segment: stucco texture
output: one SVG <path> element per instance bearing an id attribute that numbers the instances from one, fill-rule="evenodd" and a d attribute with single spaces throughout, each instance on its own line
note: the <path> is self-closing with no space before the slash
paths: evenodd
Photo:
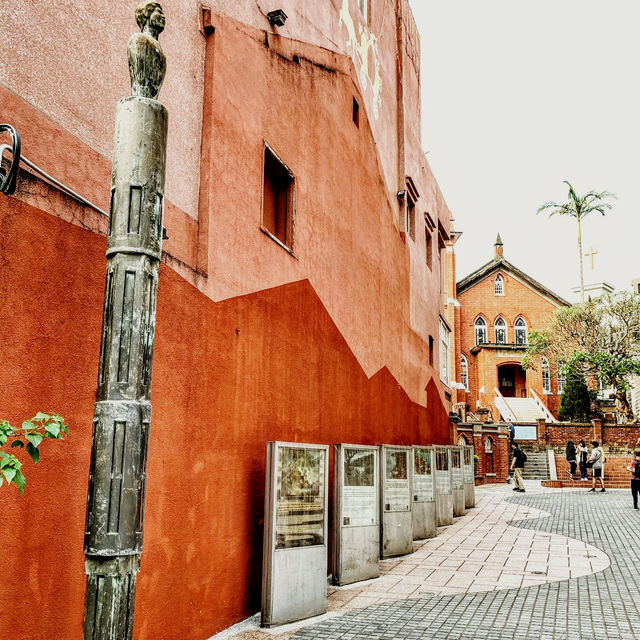
<path id="1" fill-rule="evenodd" d="M 135 640 L 166 638 L 201 640 L 259 608 L 261 562 L 265 442 L 276 439 L 323 443 L 346 442 L 407 444 L 448 441 L 448 418 L 434 380 L 428 384 L 428 410 L 412 402 L 386 368 L 368 378 L 307 280 L 214 303 L 164 265 L 160 276 L 144 554 L 138 585 Z M 0 611 L 0 626 L 25 639 L 74 638 L 81 635 L 84 589 L 82 545 L 104 282 L 104 238 L 12 199 L 0 199 L 2 305 L 0 319 L 5 332 L 0 347 L 0 404 L 4 417 L 18 422 L 40 410 L 62 412 L 72 429 L 67 442 L 44 443 L 41 463 L 35 467 L 26 461 L 27 490 L 21 499 L 13 487 L 3 487 L 3 526 L 0 532 L 0 547 L 11 551 L 11 562 L 4 563 L 0 599 L 11 604 Z"/>

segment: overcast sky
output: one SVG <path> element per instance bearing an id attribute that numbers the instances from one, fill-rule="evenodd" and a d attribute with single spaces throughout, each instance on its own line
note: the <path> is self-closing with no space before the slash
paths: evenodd
<path id="1" fill-rule="evenodd" d="M 583 228 L 584 251 L 594 247 L 596 270 L 591 272 L 589 258 L 584 259 L 585 283 L 605 279 L 618 288 L 629 288 L 631 279 L 640 276 L 640 36 L 640 2 L 633 0 L 541 0 L 535 3 L 513 0 L 409 0 L 421 35 L 423 147 L 462 236 L 456 246 L 458 280 L 492 258 L 496 233 L 501 234 L 507 259 L 560 295 L 573 301 L 572 287 L 579 285 L 576 221 L 535 215 L 539 205 L 548 200 L 564 201 L 568 191 L 562 181 L 570 180 L 579 194 L 593 189 L 613 191 L 618 197 L 606 218 L 591 213 Z"/>

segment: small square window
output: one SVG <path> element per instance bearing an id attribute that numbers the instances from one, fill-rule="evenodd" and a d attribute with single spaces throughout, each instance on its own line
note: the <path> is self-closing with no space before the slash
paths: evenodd
<path id="1" fill-rule="evenodd" d="M 295 179 L 288 169 L 269 147 L 265 145 L 264 160 L 263 198 L 262 225 L 264 229 L 286 247 L 291 248 L 293 244 L 292 231 L 293 227 L 292 223 L 294 208 L 294 193 Z"/>

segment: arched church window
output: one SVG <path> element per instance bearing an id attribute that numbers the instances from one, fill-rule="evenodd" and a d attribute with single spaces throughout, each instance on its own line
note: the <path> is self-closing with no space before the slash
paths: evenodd
<path id="1" fill-rule="evenodd" d="M 463 434 L 459 434 L 458 443 L 459 446 L 467 446 L 469 443 L 465 435 Z"/>
<path id="2" fill-rule="evenodd" d="M 468 365 L 468 361 L 465 355 L 461 355 L 461 384 L 463 384 L 466 391 L 469 391 L 469 380 Z"/>
<path id="3" fill-rule="evenodd" d="M 494 332 L 495 330 L 495 340 L 496 344 L 507 344 L 507 327 L 504 318 L 500 317 L 495 321 Z"/>
<path id="4" fill-rule="evenodd" d="M 550 367 L 549 362 L 546 357 L 542 357 L 542 373 L 543 389 L 544 393 L 549 394 L 551 393 L 551 386 Z"/>
<path id="5" fill-rule="evenodd" d="M 515 343 L 518 345 L 527 345 L 527 338 L 528 334 L 526 321 L 520 316 L 515 323 Z"/>
<path id="6" fill-rule="evenodd" d="M 504 281 L 503 276 L 499 274 L 500 275 L 497 275 L 494 281 L 494 287 L 495 295 L 498 296 L 503 296 L 504 294 Z"/>
<path id="7" fill-rule="evenodd" d="M 566 385 L 566 372 L 563 366 L 559 361 L 558 366 L 558 376 L 557 380 L 558 388 L 558 394 L 562 394 Z"/>
<path id="8" fill-rule="evenodd" d="M 475 322 L 475 339 L 476 345 L 487 343 L 487 323 L 483 317 L 479 317 Z"/>

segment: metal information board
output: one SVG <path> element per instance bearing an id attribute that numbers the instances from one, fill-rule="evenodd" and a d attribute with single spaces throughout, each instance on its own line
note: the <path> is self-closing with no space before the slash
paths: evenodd
<path id="1" fill-rule="evenodd" d="M 434 477 L 435 451 L 433 447 L 419 446 L 414 446 L 412 454 L 413 468 L 413 539 L 415 540 L 433 537 L 437 532 L 436 498 Z"/>
<path id="2" fill-rule="evenodd" d="M 435 461 L 436 509 L 438 526 L 443 526 L 453 524 L 453 511 L 452 496 L 451 477 L 449 455 L 449 450 L 447 446 L 438 445 L 434 447 L 435 453 Z"/>
<path id="3" fill-rule="evenodd" d="M 323 613 L 326 609 L 327 565 L 327 552 L 328 446 L 279 442 L 268 442 L 267 449 L 262 597 L 262 625 L 267 627 L 283 624 Z"/>
<path id="4" fill-rule="evenodd" d="M 379 576 L 380 527 L 379 520 L 380 494 L 378 448 L 363 445 L 337 444 L 334 448 L 334 525 L 332 566 L 333 582 L 342 585 Z"/>
<path id="5" fill-rule="evenodd" d="M 463 480 L 464 484 L 465 506 L 467 508 L 471 508 L 475 506 L 475 482 L 474 459 L 474 450 L 473 446 L 467 445 L 462 446 L 463 452 Z"/>
<path id="6" fill-rule="evenodd" d="M 411 468 L 411 447 L 402 446 L 380 445 L 381 513 L 380 555 L 384 558 L 407 554 L 411 552 L 413 546 L 411 485 L 412 487 Z"/>
<path id="7" fill-rule="evenodd" d="M 462 446 L 449 446 L 450 453 L 452 492 L 453 516 L 461 516 L 465 514 L 465 503 L 463 477 L 462 462 Z"/>

